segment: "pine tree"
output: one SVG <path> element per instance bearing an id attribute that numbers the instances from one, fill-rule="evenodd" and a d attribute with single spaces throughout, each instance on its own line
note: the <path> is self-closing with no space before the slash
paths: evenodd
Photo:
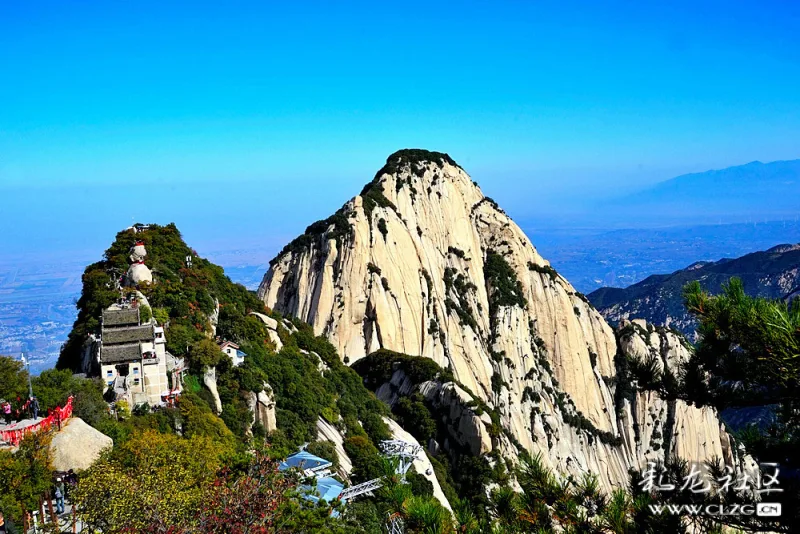
<path id="1" fill-rule="evenodd" d="M 783 516 L 779 523 L 768 522 L 768 530 L 786 530 L 800 523 L 800 456 L 800 383 L 800 300 L 790 304 L 782 301 L 746 296 L 741 280 L 733 278 L 716 297 L 702 290 L 698 282 L 689 283 L 684 290 L 686 308 L 699 320 L 698 341 L 695 352 L 686 369 L 686 391 L 688 398 L 702 404 L 711 404 L 719 409 L 752 406 L 766 407 L 771 413 L 770 420 L 761 425 L 752 424 L 738 435 L 749 453 L 759 463 L 777 463 L 780 471 L 779 481 L 782 492 L 760 496 L 764 502 L 783 502 Z"/>

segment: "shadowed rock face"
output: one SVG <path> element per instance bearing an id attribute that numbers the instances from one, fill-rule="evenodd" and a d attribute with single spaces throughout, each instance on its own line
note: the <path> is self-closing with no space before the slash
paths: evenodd
<path id="1" fill-rule="evenodd" d="M 512 456 L 518 447 L 543 454 L 555 470 L 565 473 L 596 472 L 606 488 L 628 483 L 628 467 L 640 467 L 653 455 L 663 457 L 663 448 L 649 456 L 649 446 L 634 429 L 637 418 L 662 413 L 656 393 L 642 393 L 642 398 L 616 400 L 613 388 L 616 371 L 614 360 L 618 347 L 613 330 L 585 298 L 543 260 L 522 230 L 447 155 L 422 151 L 402 151 L 392 155 L 374 180 L 330 218 L 312 225 L 274 259 L 258 290 L 267 306 L 310 323 L 318 334 L 325 334 L 349 364 L 381 348 L 427 357 L 452 370 L 454 378 L 500 415 L 501 424 L 512 441 L 501 439 L 489 444 Z M 724 439 L 715 413 L 688 407 L 669 421 L 689 422 L 706 443 L 718 444 Z M 698 460 L 724 455 L 720 445 L 697 447 L 694 441 L 681 442 L 683 434 L 675 431 L 676 447 L 687 459 Z M 487 443 L 479 431 L 473 449 L 485 452 Z M 450 402 L 460 403 L 456 394 Z"/>

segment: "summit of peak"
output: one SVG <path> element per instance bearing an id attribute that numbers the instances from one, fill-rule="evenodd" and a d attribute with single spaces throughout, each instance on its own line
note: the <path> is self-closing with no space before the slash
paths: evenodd
<path id="1" fill-rule="evenodd" d="M 463 174 L 463 169 L 446 153 L 430 151 L 422 149 L 403 149 L 395 152 L 388 157 L 384 166 L 375 174 L 374 178 L 363 187 L 360 196 L 364 199 L 366 211 L 371 214 L 372 208 L 375 204 L 385 207 L 394 207 L 392 201 L 388 199 L 382 185 L 388 180 L 395 180 L 398 184 L 397 188 L 398 192 L 403 184 L 407 182 L 410 177 L 423 178 L 427 175 L 435 183 L 441 176 L 454 175 L 453 171 L 443 172 L 448 165 L 458 170 L 454 174 Z"/>
<path id="2" fill-rule="evenodd" d="M 376 177 L 386 174 L 396 174 L 405 167 L 409 167 L 413 164 L 420 166 L 426 163 L 432 163 L 442 167 L 447 163 L 455 167 L 459 167 L 457 163 L 446 153 L 431 151 L 423 149 L 403 149 L 395 152 L 388 157 L 385 165 L 377 172 Z"/>

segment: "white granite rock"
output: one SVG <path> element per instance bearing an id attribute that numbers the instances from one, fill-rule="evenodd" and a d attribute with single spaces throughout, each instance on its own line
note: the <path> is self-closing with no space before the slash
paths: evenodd
<path id="1" fill-rule="evenodd" d="M 541 257 L 526 235 L 457 165 L 430 162 L 403 166 L 396 173 L 379 175 L 375 185 L 389 202 L 382 206 L 360 195 L 347 202 L 340 212 L 350 230 L 331 223 L 324 236 L 312 236 L 308 245 L 291 248 L 273 261 L 257 292 L 268 307 L 310 323 L 317 335 L 325 335 L 349 364 L 381 348 L 433 359 L 500 416 L 500 423 L 516 444 L 500 440 L 504 453 L 514 457 L 517 444 L 532 453 L 539 453 L 554 471 L 578 476 L 587 471 L 597 473 L 605 490 L 628 484 L 628 468 L 642 466 L 646 459 L 665 454 L 646 440 L 649 430 L 634 432 L 634 423 L 665 416 L 667 404 L 654 393 L 643 393 L 617 407 L 614 399 L 615 357 L 618 348 L 613 330 L 593 307 Z M 672 449 L 697 462 L 722 453 L 726 438 L 715 413 L 674 402 L 668 413 L 675 414 Z M 444 403 L 453 411 L 451 433 L 475 451 L 485 452 L 493 447 L 480 416 L 464 415 L 465 398 L 453 389 Z M 494 290 L 486 270 L 490 252 L 501 256 L 513 273 L 526 305 L 497 305 L 489 298 Z M 390 384 L 377 390 L 380 398 L 391 404 L 408 385 Z M 441 395 L 444 385 L 415 384 L 416 389 L 427 397 Z M 568 424 L 579 414 L 596 429 L 591 435 Z M 651 338 L 632 341 L 636 353 L 649 354 Z M 672 349 L 671 361 L 680 356 L 675 345 Z"/>
<path id="2" fill-rule="evenodd" d="M 81 418 L 73 417 L 65 421 L 61 431 L 55 433 L 50 444 L 53 467 L 56 471 L 67 471 L 71 469 L 79 471 L 89 468 L 99 457 L 102 451 L 113 446 L 113 442 L 111 438 L 103 434 L 86 423 Z"/>

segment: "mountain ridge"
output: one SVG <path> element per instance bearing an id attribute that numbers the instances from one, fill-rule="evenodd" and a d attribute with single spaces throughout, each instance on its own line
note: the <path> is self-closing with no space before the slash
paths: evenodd
<path id="1" fill-rule="evenodd" d="M 796 160 L 778 160 L 765 163 L 758 161 L 754 161 L 744 164 L 699 172 L 683 174 L 657 183 L 645 191 L 631 194 L 630 197 L 645 197 L 649 192 L 664 191 L 683 193 L 682 189 L 697 189 L 710 186 L 714 187 L 734 185 L 738 187 L 779 183 L 797 183 L 800 178 L 800 159 Z M 724 195 L 736 192 L 724 189 L 718 192 Z"/>
<path id="2" fill-rule="evenodd" d="M 737 222 L 795 217 L 800 205 L 800 159 L 794 160 L 781 160 L 765 163 L 757 161 L 730 167 L 680 175 L 657 183 L 645 189 L 629 193 L 624 193 L 613 199 L 599 203 L 599 208 L 609 210 L 609 217 L 617 217 L 620 221 L 638 219 L 642 222 L 679 223 L 698 224 L 702 222 Z"/>
<path id="3" fill-rule="evenodd" d="M 725 258 L 712 262 L 698 262 L 668 274 L 655 274 L 625 288 L 604 287 L 590 293 L 586 296 L 610 322 L 638 318 L 644 319 L 654 324 L 672 327 L 690 336 L 694 334 L 695 322 L 683 306 L 682 289 L 690 281 L 699 280 L 704 289 L 718 294 L 723 284 L 734 276 L 742 279 L 747 293 L 754 296 L 773 298 L 785 298 L 800 286 L 800 244 L 780 244 L 763 251 L 753 252 L 737 258 Z"/>

